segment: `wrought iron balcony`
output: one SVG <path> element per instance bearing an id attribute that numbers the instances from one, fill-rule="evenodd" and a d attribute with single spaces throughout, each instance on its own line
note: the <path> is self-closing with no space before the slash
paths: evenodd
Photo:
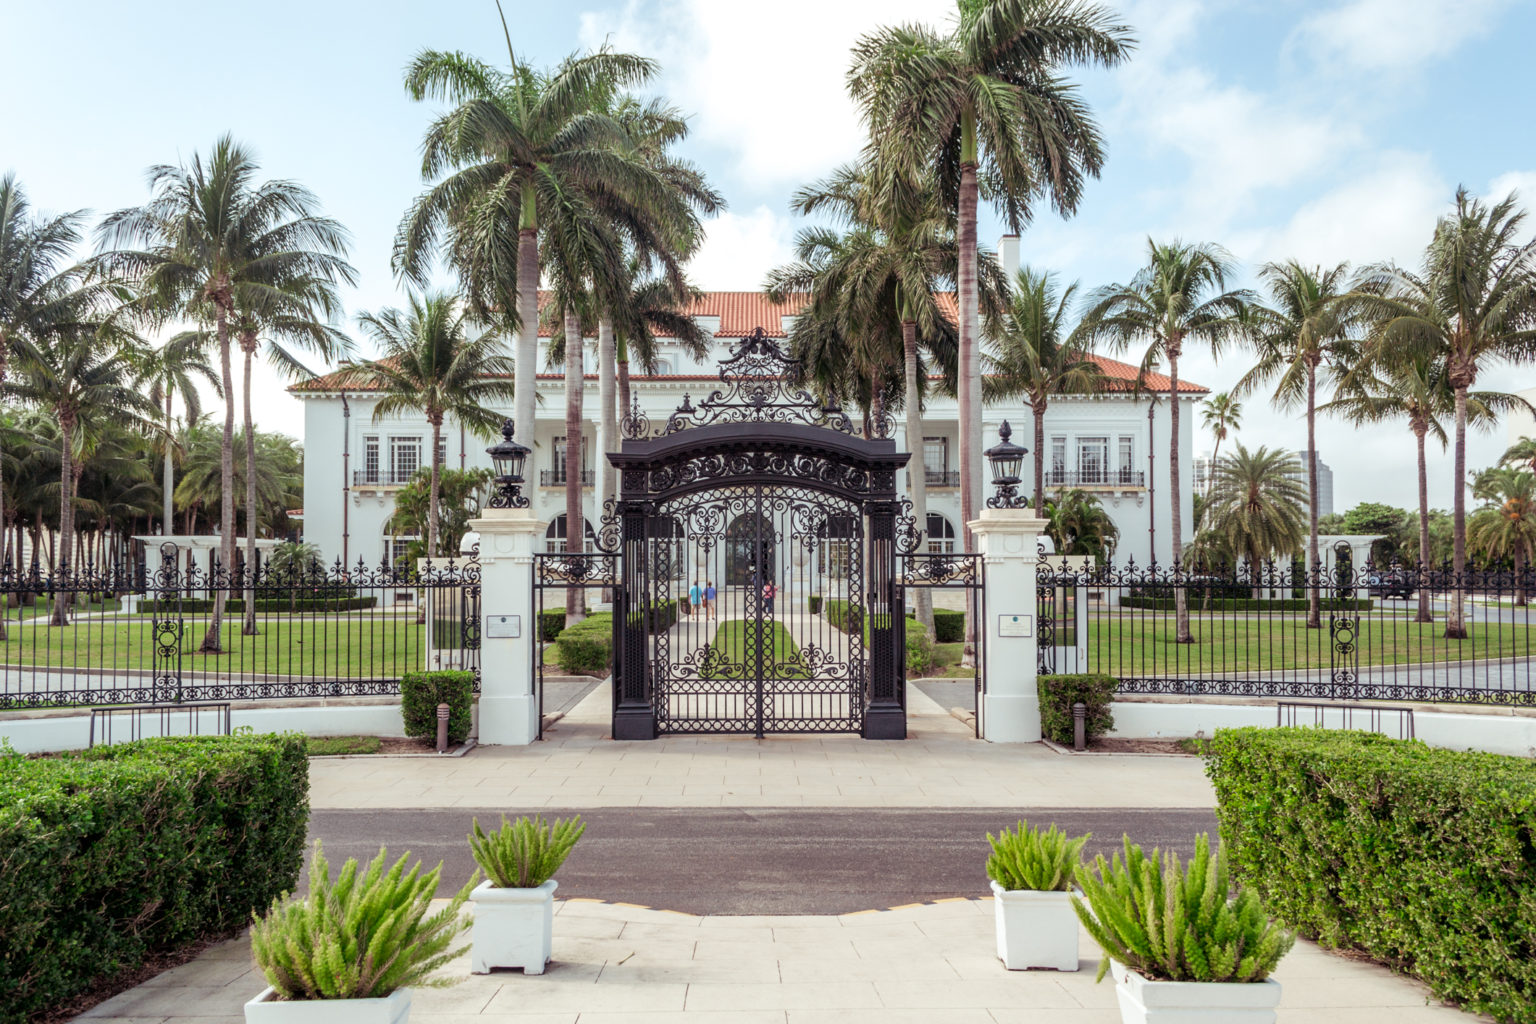
<path id="1" fill-rule="evenodd" d="M 1122 469 L 1105 469 L 1088 471 L 1047 471 L 1044 475 L 1044 486 L 1048 488 L 1100 488 L 1145 487 L 1145 471 Z"/>
<path id="2" fill-rule="evenodd" d="M 408 473 L 386 469 L 356 470 L 353 474 L 353 487 L 404 487 L 420 472 L 419 468 Z"/>
<path id="3" fill-rule="evenodd" d="M 960 486 L 960 472 L 956 470 L 942 470 L 924 469 L 924 479 L 926 487 L 955 488 Z M 912 475 L 910 470 L 907 475 L 907 483 L 910 488 L 912 482 Z"/>
<path id="4" fill-rule="evenodd" d="M 540 471 L 540 486 L 547 487 L 564 487 L 567 479 L 566 473 L 563 469 L 553 470 L 547 469 Z M 590 487 L 594 485 L 595 479 L 595 471 L 591 469 L 585 469 L 580 472 L 580 482 L 582 487 Z"/>

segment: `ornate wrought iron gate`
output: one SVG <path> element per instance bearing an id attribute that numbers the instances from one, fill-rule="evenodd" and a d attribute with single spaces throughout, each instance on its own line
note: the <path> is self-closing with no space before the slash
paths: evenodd
<path id="1" fill-rule="evenodd" d="M 910 457 L 897 451 L 887 423 L 877 425 L 872 439 L 856 437 L 849 417 L 791 384 L 793 366 L 774 342 L 759 331 L 741 341 L 720 369 L 721 386 L 695 408 L 689 398 L 655 434 L 636 409 L 625 420 L 622 450 L 608 456 L 620 472 L 620 497 L 607 511 L 599 547 L 622 553 L 623 578 L 617 589 L 614 738 L 639 740 L 676 732 L 860 732 L 868 738 L 905 738 L 905 710 L 902 690 L 900 590 L 895 570 L 899 534 L 910 545 L 917 537 L 895 494 L 896 472 Z"/>

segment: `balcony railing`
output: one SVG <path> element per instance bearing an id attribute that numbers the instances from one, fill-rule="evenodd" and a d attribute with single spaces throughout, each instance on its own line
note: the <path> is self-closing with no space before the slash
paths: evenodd
<path id="1" fill-rule="evenodd" d="M 540 470 L 540 486 L 547 487 L 565 486 L 567 477 L 565 470 L 547 470 Z M 581 487 L 590 487 L 594 485 L 595 479 L 595 470 L 585 469 L 580 472 Z"/>
<path id="2" fill-rule="evenodd" d="M 1064 471 L 1047 471 L 1044 475 L 1044 486 L 1052 488 L 1092 487 L 1145 487 L 1145 471 L 1121 469 L 1107 469 L 1105 470 L 1072 472 Z"/>
<path id="3" fill-rule="evenodd" d="M 417 474 L 420 470 L 414 470 L 408 473 L 386 469 L 366 470 L 353 471 L 353 487 L 402 487 L 408 484 Z"/>
<path id="4" fill-rule="evenodd" d="M 924 479 L 926 487 L 948 487 L 952 488 L 960 486 L 960 475 L 958 471 L 924 469 Z M 907 475 L 907 483 L 910 488 L 912 482 L 912 475 L 910 471 Z"/>

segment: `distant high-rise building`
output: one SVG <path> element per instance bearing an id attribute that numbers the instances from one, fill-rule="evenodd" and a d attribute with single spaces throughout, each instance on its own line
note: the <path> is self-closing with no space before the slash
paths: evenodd
<path id="1" fill-rule="evenodd" d="M 1209 490 L 1213 465 L 1212 457 L 1208 454 L 1199 454 L 1194 461 L 1194 486 L 1196 494 L 1204 495 Z"/>
<path id="2" fill-rule="evenodd" d="M 1319 458 L 1317 462 L 1317 481 L 1318 513 L 1319 517 L 1332 515 L 1334 511 L 1333 473 L 1330 467 Z M 1300 464 L 1300 470 L 1295 476 L 1304 487 L 1308 486 L 1308 465 L 1315 452 L 1296 452 L 1295 454 Z"/>

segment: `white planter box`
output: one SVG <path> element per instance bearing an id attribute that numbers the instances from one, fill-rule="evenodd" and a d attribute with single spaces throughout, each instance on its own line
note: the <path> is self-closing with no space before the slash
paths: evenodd
<path id="1" fill-rule="evenodd" d="M 990 885 L 994 896 L 998 956 L 1008 970 L 1048 969 L 1062 971 L 1076 971 L 1078 967 L 1079 922 L 1070 902 L 1071 893 L 1062 891 L 1005 890 L 994 880 Z"/>
<path id="2" fill-rule="evenodd" d="M 275 999 L 275 990 L 270 986 L 244 1006 L 246 1024 L 405 1024 L 410 1015 L 411 989 L 399 989 L 386 998 L 287 1001 Z"/>
<path id="3" fill-rule="evenodd" d="M 521 968 L 529 975 L 542 974 L 551 957 L 552 937 L 553 895 L 558 883 L 552 879 L 535 888 L 497 888 L 488 880 L 475 887 L 469 898 L 474 904 L 471 959 L 472 973 L 484 974 L 495 968 Z"/>
<path id="4" fill-rule="evenodd" d="M 1123 1024 L 1275 1024 L 1277 1007 L 1281 997 L 1281 985 L 1271 978 L 1259 983 L 1212 983 L 1157 981 L 1151 980 L 1113 960 L 1111 966 Z"/>

